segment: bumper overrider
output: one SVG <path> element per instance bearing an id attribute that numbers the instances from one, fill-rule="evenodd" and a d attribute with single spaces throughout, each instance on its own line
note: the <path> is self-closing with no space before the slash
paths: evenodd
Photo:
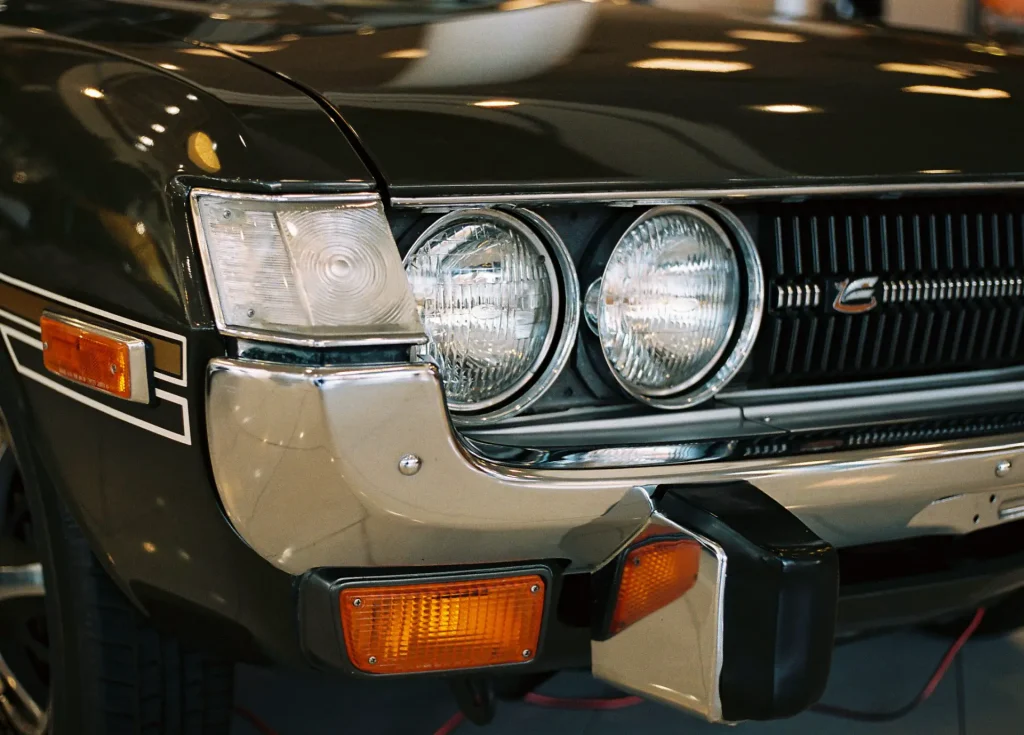
<path id="1" fill-rule="evenodd" d="M 503 466 L 475 456 L 453 431 L 437 370 L 426 363 L 311 368 L 216 358 L 209 367 L 208 432 L 213 472 L 226 513 L 240 536 L 272 565 L 300 577 L 300 616 L 304 647 L 316 662 L 362 676 L 376 676 L 377 655 L 353 661 L 353 639 L 342 629 L 343 603 L 345 589 L 390 587 L 403 594 L 419 584 L 452 584 L 467 580 L 539 580 L 528 588 L 544 599 L 534 643 L 523 644 L 521 660 L 488 667 L 460 667 L 458 674 L 492 675 L 560 668 L 573 662 L 561 652 L 562 638 L 588 636 L 593 674 L 624 689 L 692 711 L 714 722 L 792 716 L 817 700 L 825 685 L 835 631 L 840 569 L 834 546 L 862 544 L 945 530 L 958 532 L 1001 522 L 998 499 L 1020 494 L 1017 481 L 992 473 L 997 462 L 1016 462 L 1022 447 L 1018 437 L 911 446 L 888 450 L 676 466 L 556 470 Z M 568 611 L 570 597 L 587 612 Z"/>

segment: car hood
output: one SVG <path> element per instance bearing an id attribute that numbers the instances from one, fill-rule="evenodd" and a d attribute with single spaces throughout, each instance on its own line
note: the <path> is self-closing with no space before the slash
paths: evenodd
<path id="1" fill-rule="evenodd" d="M 837 23 L 783 21 L 739 15 L 676 12 L 652 6 L 575 2 L 539 4 L 540 0 L 509 0 L 493 7 L 448 13 L 423 5 L 377 3 L 359 8 L 277 6 L 279 14 L 254 13 L 249 5 L 219 5 L 197 23 L 167 9 L 157 25 L 198 42 L 215 45 L 296 82 L 334 107 L 394 195 L 617 189 L 629 190 L 820 183 L 1014 178 L 1024 174 L 1024 149 L 1015 138 L 1024 127 L 1024 57 L 993 43 L 956 37 Z"/>

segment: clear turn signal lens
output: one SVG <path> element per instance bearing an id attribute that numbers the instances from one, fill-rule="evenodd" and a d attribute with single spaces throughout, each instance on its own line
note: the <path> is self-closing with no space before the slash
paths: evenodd
<path id="1" fill-rule="evenodd" d="M 275 340 L 319 345 L 344 344 L 358 341 L 399 342 L 422 341 L 422 331 L 398 252 L 378 196 L 365 194 L 331 197 L 278 197 L 223 194 L 199 190 L 193 193 L 193 212 L 218 326 L 223 332 L 237 336 L 273 335 Z"/>
<path id="2" fill-rule="evenodd" d="M 628 229 L 612 252 L 601 282 L 598 310 L 598 329 L 604 355 L 617 380 L 631 394 L 644 397 L 671 396 L 697 383 L 713 369 L 725 351 L 737 323 L 741 297 L 740 267 L 728 235 L 713 219 L 701 211 L 685 207 L 662 207 L 649 210 Z"/>
<path id="3" fill-rule="evenodd" d="M 532 379 L 552 345 L 560 299 L 557 274 L 545 246 L 534 232 L 518 219 L 497 210 L 458 212 L 441 218 L 419 238 L 405 258 L 405 267 L 418 310 L 429 341 L 422 349 L 423 356 L 438 365 L 442 375 L 449 405 L 453 411 L 472 412 L 494 407 L 518 392 Z"/>

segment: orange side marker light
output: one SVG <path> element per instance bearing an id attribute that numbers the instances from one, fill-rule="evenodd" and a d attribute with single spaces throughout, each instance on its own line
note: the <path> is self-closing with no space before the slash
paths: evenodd
<path id="1" fill-rule="evenodd" d="M 44 366 L 51 372 L 63 378 L 122 399 L 144 403 L 149 401 L 149 387 L 146 348 L 143 340 L 64 316 L 47 313 L 40 320 Z"/>

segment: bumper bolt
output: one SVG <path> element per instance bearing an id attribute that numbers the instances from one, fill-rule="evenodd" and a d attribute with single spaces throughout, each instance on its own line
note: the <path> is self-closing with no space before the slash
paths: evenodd
<path id="1" fill-rule="evenodd" d="M 362 605 L 362 600 L 359 598 L 357 598 L 352 601 L 353 606 L 356 607 L 361 607 Z"/>
<path id="2" fill-rule="evenodd" d="M 1008 460 L 1003 460 L 998 462 L 995 468 L 995 475 L 998 477 L 1004 477 L 1009 474 L 1009 472 L 1012 467 L 1012 463 Z"/>
<path id="3" fill-rule="evenodd" d="M 370 656 L 368 659 L 368 663 L 371 665 L 375 665 L 377 662 L 377 658 L 374 656 Z"/>
<path id="4" fill-rule="evenodd" d="M 529 649 L 524 649 L 522 653 L 523 658 L 528 658 L 532 655 L 532 651 Z"/>
<path id="5" fill-rule="evenodd" d="M 422 463 L 421 459 L 417 456 L 413 454 L 408 454 L 399 459 L 398 468 L 401 474 L 408 476 L 414 475 L 421 469 Z"/>
<path id="6" fill-rule="evenodd" d="M 530 587 L 530 592 L 534 594 L 538 593 L 540 590 L 540 586 L 535 584 Z"/>

